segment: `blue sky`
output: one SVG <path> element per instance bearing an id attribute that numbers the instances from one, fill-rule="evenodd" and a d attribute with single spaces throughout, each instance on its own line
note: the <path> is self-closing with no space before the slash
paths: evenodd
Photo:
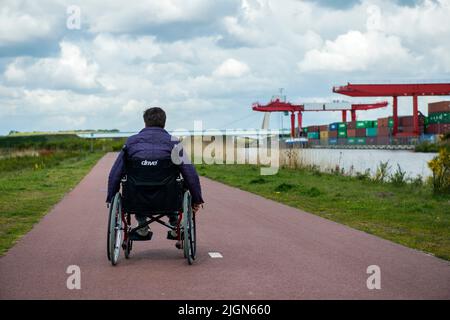
<path id="1" fill-rule="evenodd" d="M 324 1 L 272 0 L 163 0 L 145 0 L 124 5 L 124 1 L 2 0 L 0 4 L 0 135 L 11 131 L 113 128 L 135 131 L 142 127 L 141 113 L 148 106 L 161 106 L 167 110 L 169 129 L 192 128 L 194 120 L 202 120 L 205 128 L 258 128 L 263 114 L 254 113 L 249 109 L 254 101 L 266 102 L 283 87 L 289 101 L 297 103 L 343 99 L 359 102 L 371 100 L 355 100 L 332 94 L 332 86 L 348 82 L 450 80 L 450 23 L 450 0 L 398 0 Z M 340 120 L 338 113 L 312 113 L 304 115 L 305 124 L 320 124 Z M 80 29 L 67 29 L 67 8 L 75 4 L 80 10 Z M 390 114 L 390 108 L 359 114 L 362 120 Z M 400 98 L 400 114 L 411 113 L 411 100 Z M 426 103 L 449 97 L 420 98 L 420 109 L 426 114 Z M 283 116 L 273 115 L 271 127 L 279 127 Z M 287 127 L 288 117 L 282 120 Z"/>

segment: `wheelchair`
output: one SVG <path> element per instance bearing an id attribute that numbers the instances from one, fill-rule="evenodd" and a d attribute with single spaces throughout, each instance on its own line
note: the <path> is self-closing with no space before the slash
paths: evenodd
<path id="1" fill-rule="evenodd" d="M 110 206 L 107 233 L 107 256 L 112 265 L 116 265 L 119 259 L 121 248 L 124 252 L 125 258 L 129 260 L 134 241 L 147 241 L 152 239 L 152 231 L 145 237 L 140 236 L 136 231 L 141 228 L 149 225 L 154 222 L 160 223 L 168 228 L 168 239 L 177 240 L 177 248 L 182 249 L 188 264 L 192 265 L 196 257 L 196 232 L 195 215 L 192 210 L 191 195 L 185 186 L 178 167 L 169 159 L 150 160 L 142 159 L 128 159 L 125 155 L 125 174 L 121 182 L 121 192 L 116 193 Z M 131 227 L 131 217 L 134 213 L 147 217 L 148 221 L 135 227 Z M 161 219 L 167 217 L 177 221 L 176 225 L 170 224 Z M 171 230 L 178 236 L 174 237 Z"/>

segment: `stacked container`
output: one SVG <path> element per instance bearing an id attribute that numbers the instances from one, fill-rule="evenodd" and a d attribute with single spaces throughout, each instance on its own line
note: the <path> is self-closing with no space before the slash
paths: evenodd
<path id="1" fill-rule="evenodd" d="M 392 135 L 392 130 L 394 122 L 392 117 L 388 117 L 386 118 L 379 118 L 377 122 L 377 136 L 376 141 L 378 145 L 385 145 L 390 143 L 391 133 Z"/>
<path id="2" fill-rule="evenodd" d="M 403 117 L 399 117 L 398 130 L 399 133 L 409 134 L 413 135 L 414 131 L 414 117 L 412 116 L 401 116 Z M 423 134 L 424 132 L 425 119 L 423 115 L 419 115 L 419 134 Z"/>
<path id="3" fill-rule="evenodd" d="M 367 127 L 366 130 L 366 144 L 369 145 L 375 145 L 377 144 L 378 126 L 378 121 L 372 121 L 373 127 Z"/>
<path id="4" fill-rule="evenodd" d="M 343 139 L 345 139 L 347 136 L 347 123 L 343 122 L 339 122 L 341 123 L 338 123 L 338 138 Z"/>
<path id="5" fill-rule="evenodd" d="M 329 125 L 323 125 L 319 127 L 320 143 L 322 145 L 328 145 L 329 133 L 328 128 L 329 130 Z"/>
<path id="6" fill-rule="evenodd" d="M 338 143 L 338 127 L 339 123 L 331 123 L 328 128 L 328 143 L 331 145 L 337 145 Z"/>
<path id="7" fill-rule="evenodd" d="M 426 134 L 444 134 L 450 132 L 450 101 L 440 101 L 442 102 L 430 103 L 428 106 L 428 119 L 426 129 Z"/>
<path id="8" fill-rule="evenodd" d="M 311 126 L 307 127 L 307 137 L 309 141 L 308 142 L 313 145 L 317 145 L 320 144 L 320 133 L 319 126 Z"/>

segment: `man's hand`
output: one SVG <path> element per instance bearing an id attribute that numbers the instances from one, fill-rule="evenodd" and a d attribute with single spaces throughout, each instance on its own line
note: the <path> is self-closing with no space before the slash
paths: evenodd
<path id="1" fill-rule="evenodd" d="M 199 207 L 203 207 L 203 206 L 202 204 L 194 204 L 193 203 L 192 208 L 194 214 L 198 212 L 197 211 L 201 208 Z"/>

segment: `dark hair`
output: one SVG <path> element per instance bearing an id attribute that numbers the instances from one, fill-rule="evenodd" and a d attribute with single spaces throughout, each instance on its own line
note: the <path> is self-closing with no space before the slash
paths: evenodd
<path id="1" fill-rule="evenodd" d="M 164 110 L 158 107 L 153 107 L 148 109 L 144 112 L 143 117 L 145 124 L 146 127 L 159 127 L 163 128 L 165 127 L 166 117 Z"/>

